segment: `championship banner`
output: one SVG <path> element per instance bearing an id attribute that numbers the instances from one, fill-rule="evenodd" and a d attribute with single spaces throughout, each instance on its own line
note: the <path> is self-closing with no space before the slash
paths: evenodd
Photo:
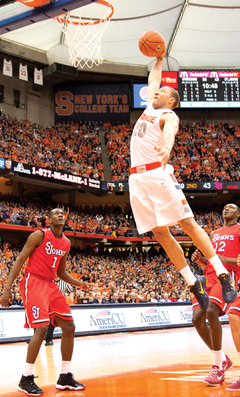
<path id="1" fill-rule="evenodd" d="M 8 60 L 4 58 L 3 67 L 3 75 L 5 75 L 11 77 L 12 77 L 13 73 L 12 62 L 10 59 L 8 62 Z"/>
<path id="2" fill-rule="evenodd" d="M 113 122 L 122 124 L 125 123 L 129 123 L 129 84 L 84 84 L 81 82 L 69 82 L 65 83 L 62 83 L 55 86 L 55 122 L 64 122 L 71 121 L 78 124 L 81 121 Z"/>
<path id="3" fill-rule="evenodd" d="M 26 81 L 28 81 L 28 72 L 27 65 L 23 65 L 21 62 L 19 65 L 19 79 Z"/>
<path id="4" fill-rule="evenodd" d="M 39 69 L 39 70 L 36 68 L 34 68 L 34 84 L 43 85 L 43 73 L 42 69 Z"/>

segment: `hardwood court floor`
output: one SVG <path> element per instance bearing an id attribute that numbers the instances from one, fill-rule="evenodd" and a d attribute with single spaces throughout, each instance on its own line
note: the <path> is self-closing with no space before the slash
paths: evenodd
<path id="1" fill-rule="evenodd" d="M 35 373 L 39 378 L 35 381 L 44 391 L 45 397 L 144 397 L 195 397 L 240 396 L 240 392 L 226 392 L 226 385 L 232 383 L 239 375 L 239 360 L 232 340 L 229 325 L 224 325 L 223 330 L 223 351 L 230 356 L 234 363 L 234 367 L 226 372 L 225 384 L 219 387 L 211 387 L 204 384 L 203 380 L 210 371 L 212 363 L 212 354 L 203 343 L 193 327 L 188 328 L 130 333 L 121 333 L 109 335 L 81 337 L 75 338 L 75 346 L 72 364 L 72 371 L 77 380 L 86 384 L 86 390 L 82 392 L 56 391 L 55 385 L 60 369 L 61 362 L 60 347 L 60 339 L 54 340 L 54 345 L 46 347 L 42 345 L 39 356 L 37 360 Z M 22 395 L 16 389 L 25 363 L 27 343 L 0 344 L 0 396 L 9 397 L 18 397 Z"/>

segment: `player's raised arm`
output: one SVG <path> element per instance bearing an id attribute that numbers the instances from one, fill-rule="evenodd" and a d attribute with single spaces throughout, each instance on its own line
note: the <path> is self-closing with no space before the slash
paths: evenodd
<path id="1" fill-rule="evenodd" d="M 163 63 L 164 53 L 162 57 L 157 57 L 154 65 L 149 75 L 148 80 L 148 87 L 147 100 L 147 104 L 149 104 L 152 100 L 154 98 L 154 94 L 157 92 L 158 92 L 161 82 L 162 76 L 162 69 Z"/>

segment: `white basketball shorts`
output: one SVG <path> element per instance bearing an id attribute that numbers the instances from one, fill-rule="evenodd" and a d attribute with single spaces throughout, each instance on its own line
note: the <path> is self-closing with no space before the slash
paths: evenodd
<path id="1" fill-rule="evenodd" d="M 135 173 L 130 175 L 129 181 L 130 201 L 133 213 L 139 234 L 145 233 L 156 227 L 165 226 L 170 226 L 178 223 L 178 221 L 186 218 L 193 217 L 193 213 L 189 206 L 185 196 L 173 175 L 173 168 L 171 165 L 167 165 L 163 171 L 163 167 L 156 168 L 156 169 L 140 173 Z"/>

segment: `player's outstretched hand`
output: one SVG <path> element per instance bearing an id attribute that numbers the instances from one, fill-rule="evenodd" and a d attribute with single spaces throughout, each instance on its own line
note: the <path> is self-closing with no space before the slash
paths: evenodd
<path id="1" fill-rule="evenodd" d="M 6 287 L 4 288 L 6 289 L 4 289 L 1 301 L 2 301 L 2 306 L 7 308 L 9 307 L 9 303 L 12 303 L 12 294 L 11 289 L 10 289 Z"/>
<path id="2" fill-rule="evenodd" d="M 162 45 L 161 43 L 162 51 L 157 57 L 158 58 L 163 58 L 165 56 L 166 52 L 166 47 L 163 43 Z"/>
<path id="3" fill-rule="evenodd" d="M 202 257 L 201 251 L 200 253 L 197 249 L 196 251 L 194 251 L 191 257 L 191 261 L 197 263 L 197 265 L 200 261 Z"/>
<path id="4" fill-rule="evenodd" d="M 79 286 L 82 290 L 87 291 L 89 291 L 90 287 L 90 284 L 82 281 L 81 279 L 80 281 L 80 286 Z"/>
<path id="5" fill-rule="evenodd" d="M 164 170 L 168 162 L 170 155 L 171 150 L 167 147 L 161 147 L 155 146 L 154 149 L 158 152 L 156 156 L 159 161 L 160 161 L 161 165 L 163 168 Z"/>

